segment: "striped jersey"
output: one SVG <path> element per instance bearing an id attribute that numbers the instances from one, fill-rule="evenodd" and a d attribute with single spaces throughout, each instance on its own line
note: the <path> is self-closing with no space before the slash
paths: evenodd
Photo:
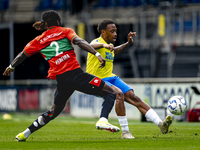
<path id="1" fill-rule="evenodd" d="M 50 67 L 48 71 L 48 75 L 47 78 L 50 79 L 56 79 L 56 75 L 57 75 L 61 74 L 67 71 L 70 71 L 75 69 L 80 68 L 80 66 L 76 58 L 76 55 L 72 46 L 73 40 L 77 35 L 74 31 L 73 29 L 61 27 L 59 26 L 53 26 L 46 29 L 48 30 L 44 32 L 39 36 L 38 36 L 26 45 L 23 51 L 24 54 L 28 57 L 36 53 L 38 53 L 42 54 L 43 58 L 49 63 Z"/>

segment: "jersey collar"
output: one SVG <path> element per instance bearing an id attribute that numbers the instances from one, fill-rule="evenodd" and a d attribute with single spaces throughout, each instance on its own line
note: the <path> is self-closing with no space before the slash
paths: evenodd
<path id="1" fill-rule="evenodd" d="M 100 35 L 99 39 L 101 40 L 106 44 L 108 44 Z M 111 42 L 110 45 L 113 45 Z"/>
<path id="2" fill-rule="evenodd" d="M 101 40 L 106 44 L 108 43 L 100 36 L 99 39 Z"/>
<path id="3" fill-rule="evenodd" d="M 46 29 L 48 30 L 52 29 L 58 26 L 51 26 Z"/>

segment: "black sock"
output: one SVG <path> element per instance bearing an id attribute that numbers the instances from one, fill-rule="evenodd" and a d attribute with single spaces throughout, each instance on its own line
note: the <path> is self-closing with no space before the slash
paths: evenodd
<path id="1" fill-rule="evenodd" d="M 27 128 L 29 128 L 31 133 L 32 133 L 37 130 L 44 126 L 45 125 L 41 125 L 38 123 L 38 119 L 37 119 Z"/>
<path id="2" fill-rule="evenodd" d="M 44 113 L 39 116 L 42 116 L 44 120 L 45 120 L 43 125 L 41 125 L 38 121 L 38 119 L 35 120 L 28 128 L 30 129 L 31 133 L 32 133 L 39 129 L 45 125 L 50 121 L 54 119 L 55 118 L 50 111 L 48 111 Z"/>
<path id="3" fill-rule="evenodd" d="M 104 96 L 104 101 L 102 105 L 103 106 L 101 112 L 100 118 L 102 117 L 106 117 L 104 118 L 108 119 L 108 116 L 112 109 L 114 105 L 114 103 L 116 96 L 115 94 L 106 94 L 108 95 Z"/>

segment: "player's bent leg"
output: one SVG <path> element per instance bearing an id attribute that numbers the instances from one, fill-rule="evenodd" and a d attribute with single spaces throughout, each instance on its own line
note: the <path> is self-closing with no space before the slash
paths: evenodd
<path id="1" fill-rule="evenodd" d="M 168 131 L 169 126 L 172 124 L 172 120 L 171 116 L 167 116 L 165 119 L 165 120 L 162 121 L 155 111 L 147 104 L 141 100 L 138 96 L 136 96 L 132 90 L 131 90 L 126 93 L 125 94 L 125 100 L 129 103 L 137 107 L 141 113 L 145 115 L 146 118 L 148 118 L 158 126 L 163 134 L 166 134 Z"/>
<path id="2" fill-rule="evenodd" d="M 116 86 L 112 85 L 111 87 L 115 90 L 116 94 L 116 96 L 115 109 L 117 116 L 125 116 L 126 115 L 124 103 L 124 95 L 122 91 L 118 88 Z"/>
<path id="3" fill-rule="evenodd" d="M 102 91 L 102 96 L 104 99 L 104 101 L 102 105 L 102 108 L 100 117 L 106 117 L 104 118 L 108 119 L 108 116 L 112 109 L 114 105 L 114 102 L 116 98 L 116 93 L 109 85 L 105 83 L 103 88 Z"/>
<path id="4" fill-rule="evenodd" d="M 134 138 L 130 132 L 129 133 L 128 121 L 126 116 L 126 112 L 124 102 L 124 95 L 122 91 L 122 90 L 117 87 L 113 85 L 111 87 L 115 90 L 116 94 L 115 110 L 118 117 L 118 120 L 120 124 L 122 131 L 122 133 L 121 138 L 126 139 L 134 139 Z"/>
<path id="5" fill-rule="evenodd" d="M 15 138 L 18 142 L 22 142 L 26 141 L 26 140 L 30 135 L 31 134 L 47 124 L 49 122 L 55 118 L 61 113 L 65 106 L 65 105 L 60 106 L 56 106 L 55 103 L 52 108 L 48 111 L 40 115 L 26 130 L 21 133 L 18 134 Z"/>
<path id="6" fill-rule="evenodd" d="M 143 101 L 137 96 L 135 94 L 132 90 L 130 90 L 126 92 L 125 95 L 125 101 L 137 107 L 140 112 L 145 115 L 150 108 L 151 110 L 151 107 Z"/>

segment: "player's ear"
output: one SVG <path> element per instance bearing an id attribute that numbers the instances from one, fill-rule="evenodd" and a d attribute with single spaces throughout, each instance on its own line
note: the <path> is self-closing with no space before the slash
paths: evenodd
<path id="1" fill-rule="evenodd" d="M 101 30 L 101 34 L 103 35 L 107 32 L 105 30 Z"/>
<path id="2" fill-rule="evenodd" d="M 61 26 L 61 20 L 57 20 L 58 27 L 59 26 Z"/>

